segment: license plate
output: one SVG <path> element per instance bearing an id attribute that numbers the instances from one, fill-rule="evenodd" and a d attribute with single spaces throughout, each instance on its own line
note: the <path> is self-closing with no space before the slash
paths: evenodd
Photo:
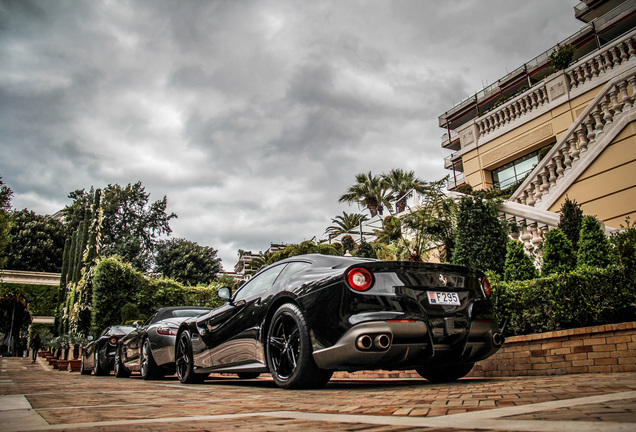
<path id="1" fill-rule="evenodd" d="M 428 296 L 429 304 L 436 305 L 461 305 L 458 293 L 453 292 L 449 292 L 427 291 Z"/>

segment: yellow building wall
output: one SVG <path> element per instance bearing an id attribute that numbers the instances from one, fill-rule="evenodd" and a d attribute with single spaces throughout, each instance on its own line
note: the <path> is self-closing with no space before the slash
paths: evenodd
<path id="1" fill-rule="evenodd" d="M 557 213 L 565 200 L 566 196 L 577 201 L 586 215 L 592 215 L 603 221 L 607 226 L 618 228 L 621 224 L 625 224 L 625 220 L 628 215 L 632 221 L 636 221 L 636 121 L 626 126 L 623 130 L 612 142 L 552 206 L 550 210 Z"/>
<path id="2" fill-rule="evenodd" d="M 462 155 L 465 181 L 475 189 L 483 189 L 493 186 L 491 171 L 521 157 L 526 154 L 553 143 L 568 129 L 595 96 L 600 89 L 600 86 L 560 105 L 548 112 L 509 131 L 501 136 L 491 140 Z"/>

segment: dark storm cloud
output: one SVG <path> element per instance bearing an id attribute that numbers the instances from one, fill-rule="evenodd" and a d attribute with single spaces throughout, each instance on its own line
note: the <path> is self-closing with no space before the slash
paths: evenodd
<path id="1" fill-rule="evenodd" d="M 154 200 L 167 194 L 169 210 L 180 215 L 172 224 L 174 234 L 218 249 L 227 269 L 234 265 L 237 249 L 265 250 L 271 242 L 296 242 L 322 235 L 331 218 L 343 211 L 356 212 L 359 208 L 336 203 L 359 171 L 379 173 L 398 167 L 415 171 L 422 178 L 435 181 L 445 175 L 437 116 L 480 89 L 485 80 L 492 82 L 578 29 L 572 9 L 576 1 L 445 0 L 441 1 L 204 1 L 0 1 L 0 174 L 15 193 L 13 206 L 51 214 L 69 203 L 67 194 L 76 189 L 142 182 Z"/>

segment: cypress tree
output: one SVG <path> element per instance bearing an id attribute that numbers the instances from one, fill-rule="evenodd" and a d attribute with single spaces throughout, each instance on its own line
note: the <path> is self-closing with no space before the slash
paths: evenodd
<path id="1" fill-rule="evenodd" d="M 547 276 L 554 273 L 565 273 L 574 269 L 576 262 L 576 258 L 572 250 L 572 245 L 570 241 L 563 232 L 558 228 L 550 231 L 545 234 L 542 248 L 543 252 L 543 257 L 542 276 Z"/>
<path id="2" fill-rule="evenodd" d="M 571 200 L 567 197 L 560 210 L 561 214 L 558 226 L 570 241 L 575 252 L 578 248 L 579 238 L 583 216 L 583 212 L 580 205 L 575 200 Z"/>
<path id="3" fill-rule="evenodd" d="M 504 267 L 504 280 L 508 282 L 518 280 L 530 280 L 538 277 L 538 271 L 530 257 L 525 252 L 523 242 L 512 240 L 507 243 L 506 257 Z"/>
<path id="4" fill-rule="evenodd" d="M 579 240 L 579 246 L 577 254 L 577 266 L 584 266 L 584 265 L 603 268 L 607 267 L 610 263 L 610 256 L 611 250 L 609 238 L 605 234 L 599 221 L 594 216 L 586 216 L 583 218 Z"/>

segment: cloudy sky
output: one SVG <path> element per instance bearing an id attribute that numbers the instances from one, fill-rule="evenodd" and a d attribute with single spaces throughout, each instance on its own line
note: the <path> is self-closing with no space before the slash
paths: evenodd
<path id="1" fill-rule="evenodd" d="M 217 249 L 227 271 L 236 263 L 238 248 L 263 252 L 271 242 L 295 243 L 323 235 L 332 218 L 343 212 L 358 212 L 358 207 L 336 202 L 359 172 L 379 174 L 395 167 L 413 171 L 424 180 L 438 180 L 446 175 L 438 116 L 459 102 L 574 33 L 584 24 L 574 19 L 575 0 L 498 0 L 306 1 L 294 0 L 234 1 L 0 0 L 0 177 L 14 191 L 13 207 L 50 215 L 71 203 L 67 194 L 76 189 L 142 182 L 153 201 L 168 196 L 168 211 L 179 215 L 171 224 L 173 235 Z"/>

